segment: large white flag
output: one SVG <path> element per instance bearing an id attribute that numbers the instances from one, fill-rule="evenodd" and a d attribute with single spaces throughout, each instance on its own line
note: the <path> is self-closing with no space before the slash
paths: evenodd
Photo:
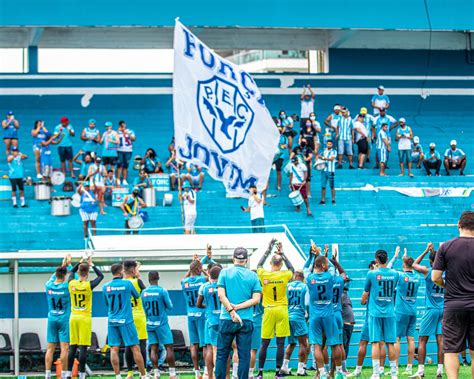
<path id="1" fill-rule="evenodd" d="M 218 56 L 176 19 L 174 38 L 173 101 L 175 140 L 178 159 L 193 162 L 205 168 L 211 177 L 224 183 L 229 193 L 244 196 L 248 195 L 246 191 L 251 184 L 255 184 L 259 190 L 263 190 L 266 186 L 279 139 L 279 133 L 252 77 L 236 65 Z"/>

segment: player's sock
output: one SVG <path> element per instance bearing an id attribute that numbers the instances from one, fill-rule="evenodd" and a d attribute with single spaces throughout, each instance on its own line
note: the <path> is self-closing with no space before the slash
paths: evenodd
<path id="1" fill-rule="evenodd" d="M 318 370 L 320 374 L 320 376 L 328 374 L 327 373 L 326 369 L 323 365 L 323 367 L 318 369 Z"/>
<path id="2" fill-rule="evenodd" d="M 373 371 L 373 375 L 374 375 L 378 377 L 380 373 L 380 360 L 377 360 L 373 359 L 372 361 Z"/>
<path id="3" fill-rule="evenodd" d="M 336 372 L 342 372 L 342 366 L 336 366 Z"/>
<path id="4" fill-rule="evenodd" d="M 232 366 L 232 377 L 237 377 L 238 371 L 238 363 L 233 363 Z"/>
<path id="5" fill-rule="evenodd" d="M 154 368 L 154 376 L 156 377 L 160 377 L 160 371 L 157 367 L 155 370 Z"/>
<path id="6" fill-rule="evenodd" d="M 396 376 L 397 374 L 397 362 L 395 361 L 389 361 L 390 367 L 390 371 L 392 376 Z"/>
<path id="7" fill-rule="evenodd" d="M 263 379 L 263 369 L 259 369 L 258 374 L 259 377 L 260 375 Z"/>
<path id="8" fill-rule="evenodd" d="M 51 370 L 45 370 L 45 379 L 50 379 L 51 377 Z"/>
<path id="9" fill-rule="evenodd" d="M 170 366 L 169 371 L 169 376 L 176 376 L 176 371 L 175 367 L 173 367 L 171 368 Z"/>
<path id="10" fill-rule="evenodd" d="M 204 370 L 203 374 L 204 376 L 208 376 L 208 370 L 207 366 L 204 366 Z"/>
<path id="11" fill-rule="evenodd" d="M 298 362 L 298 366 L 297 373 L 302 374 L 303 374 L 305 370 L 304 363 L 305 362 Z"/>
<path id="12" fill-rule="evenodd" d="M 346 360 L 343 360 L 342 363 L 342 367 L 344 372 L 348 370 L 347 369 Z"/>
<path id="13" fill-rule="evenodd" d="M 200 370 L 194 370 L 195 376 L 196 379 L 200 378 L 201 376 Z"/>
<path id="14" fill-rule="evenodd" d="M 254 368 L 250 368 L 249 371 L 249 378 L 253 378 L 254 376 L 254 370 L 255 370 Z"/>
<path id="15" fill-rule="evenodd" d="M 65 371 L 64 373 L 63 371 L 64 377 L 65 378 L 71 378 L 72 374 L 72 372 L 70 371 Z"/>
<path id="16" fill-rule="evenodd" d="M 116 374 L 115 377 L 115 379 L 122 379 L 122 378 L 121 374 Z"/>
<path id="17" fill-rule="evenodd" d="M 285 359 L 283 361 L 282 369 L 284 370 L 288 370 L 289 366 L 289 360 Z"/>
<path id="18" fill-rule="evenodd" d="M 444 364 L 438 364 L 438 367 L 437 372 L 442 373 L 443 373 L 444 368 Z"/>
<path id="19" fill-rule="evenodd" d="M 16 206 L 17 204 L 17 200 L 16 196 L 13 196 L 12 198 L 13 206 Z"/>
<path id="20" fill-rule="evenodd" d="M 412 364 L 407 364 L 406 371 L 412 371 Z"/>
<path id="21" fill-rule="evenodd" d="M 79 379 L 86 379 L 86 372 L 79 372 Z"/>
<path id="22" fill-rule="evenodd" d="M 26 205 L 25 204 L 25 198 L 24 197 L 20 197 L 21 205 L 22 206 Z"/>
<path id="23" fill-rule="evenodd" d="M 360 374 L 362 371 L 362 366 L 356 366 L 355 371 L 355 373 Z"/>

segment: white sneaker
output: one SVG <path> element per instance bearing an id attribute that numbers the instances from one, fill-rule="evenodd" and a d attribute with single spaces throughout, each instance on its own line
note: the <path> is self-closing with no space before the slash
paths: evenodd
<path id="1" fill-rule="evenodd" d="M 123 179 L 122 184 L 123 185 L 128 185 L 128 183 L 126 179 Z"/>
<path id="2" fill-rule="evenodd" d="M 424 378 L 424 372 L 419 372 L 417 371 L 416 373 L 408 377 L 411 378 Z"/>
<path id="3" fill-rule="evenodd" d="M 37 174 L 36 178 L 38 179 L 42 179 L 43 175 L 42 177 L 42 174 Z"/>
<path id="4" fill-rule="evenodd" d="M 391 379 L 398 379 L 398 376 L 396 375 L 391 375 Z"/>
<path id="5" fill-rule="evenodd" d="M 288 369 L 281 368 L 280 371 L 281 372 L 286 375 L 291 375 L 291 371 L 292 370 Z"/>
<path id="6" fill-rule="evenodd" d="M 357 371 L 354 371 L 354 372 L 347 375 L 347 377 L 359 377 L 361 376 L 361 372 Z"/>
<path id="7" fill-rule="evenodd" d="M 380 375 L 372 374 L 371 379 L 380 379 Z"/>
<path id="8" fill-rule="evenodd" d="M 436 376 L 437 374 L 437 378 L 442 378 L 443 376 L 443 371 L 442 370 L 438 370 Z"/>
<path id="9" fill-rule="evenodd" d="M 403 375 L 412 375 L 413 373 L 412 369 L 407 369 L 409 368 L 405 369 L 403 372 Z"/>

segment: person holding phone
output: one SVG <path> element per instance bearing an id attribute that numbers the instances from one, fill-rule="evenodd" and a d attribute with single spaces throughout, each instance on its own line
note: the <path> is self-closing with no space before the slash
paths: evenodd
<path id="1" fill-rule="evenodd" d="M 13 111 L 9 111 L 6 116 L 6 119 L 2 120 L 3 138 L 6 150 L 7 158 L 11 153 L 11 147 L 14 147 L 18 149 L 18 130 L 20 126 L 19 122 L 15 118 Z"/>
<path id="2" fill-rule="evenodd" d="M 251 224 L 253 233 L 265 233 L 264 222 L 264 204 L 263 197 L 262 193 L 259 193 L 256 186 L 253 183 L 249 188 L 250 195 L 247 208 L 241 206 L 242 211 L 250 213 Z"/>

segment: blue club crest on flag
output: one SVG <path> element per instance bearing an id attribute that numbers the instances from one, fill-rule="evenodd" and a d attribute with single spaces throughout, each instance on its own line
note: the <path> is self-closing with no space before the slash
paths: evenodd
<path id="1" fill-rule="evenodd" d="M 210 79 L 205 81 L 198 81 L 197 94 L 197 105 L 201 121 L 209 134 L 219 148 L 224 153 L 230 153 L 236 151 L 244 142 L 247 134 L 253 124 L 254 116 L 254 112 L 245 99 L 237 86 L 219 77 L 215 76 Z"/>

